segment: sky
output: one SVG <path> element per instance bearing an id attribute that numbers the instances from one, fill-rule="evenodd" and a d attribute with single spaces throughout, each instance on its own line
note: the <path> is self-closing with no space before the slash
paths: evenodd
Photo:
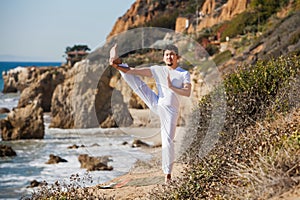
<path id="1" fill-rule="evenodd" d="M 124 14 L 136 0 L 43 0 L 0 0 L 0 61 L 65 61 L 64 54 L 66 47 L 78 44 L 87 45 L 92 50 L 104 44 L 106 38 L 111 31 L 116 20 Z"/>

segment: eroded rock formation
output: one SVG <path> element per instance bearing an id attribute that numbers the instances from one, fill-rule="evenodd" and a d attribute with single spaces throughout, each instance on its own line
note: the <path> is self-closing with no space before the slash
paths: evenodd
<path id="1" fill-rule="evenodd" d="M 38 96 L 40 97 L 41 104 L 41 108 L 42 106 L 44 112 L 50 112 L 51 108 L 51 101 L 53 93 L 57 85 L 58 85 L 64 81 L 64 69 L 62 68 L 50 68 L 49 66 L 48 71 L 41 70 L 45 72 L 43 73 L 42 73 L 30 84 L 22 91 L 18 104 L 18 107 L 23 107 L 25 106 Z M 40 71 L 40 69 L 36 69 L 35 71 Z"/>
<path id="2" fill-rule="evenodd" d="M 6 140 L 29 139 L 43 139 L 44 135 L 44 129 L 43 110 L 40 103 L 39 96 L 29 104 L 24 107 L 20 108 L 15 108 L 8 114 L 6 118 L 0 121 L 0 125 L 2 140 Z"/>

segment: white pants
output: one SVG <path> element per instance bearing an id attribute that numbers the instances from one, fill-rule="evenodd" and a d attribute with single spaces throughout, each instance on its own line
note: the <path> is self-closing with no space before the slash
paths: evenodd
<path id="1" fill-rule="evenodd" d="M 152 111 L 159 116 L 161 125 L 161 129 L 162 151 L 162 169 L 165 174 L 171 174 L 172 169 L 175 155 L 174 154 L 174 140 L 177 122 L 178 116 L 178 109 L 171 106 L 164 105 L 161 103 L 159 103 L 159 96 L 154 92 L 137 76 L 120 72 L 122 76 L 127 83 L 131 88 L 145 103 L 150 109 Z"/>

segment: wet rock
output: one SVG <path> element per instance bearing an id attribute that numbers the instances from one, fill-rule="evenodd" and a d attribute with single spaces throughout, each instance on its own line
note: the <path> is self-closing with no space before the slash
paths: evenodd
<path id="1" fill-rule="evenodd" d="M 92 147 L 99 147 L 100 145 L 96 143 L 95 143 L 90 146 Z"/>
<path id="2" fill-rule="evenodd" d="M 108 156 L 96 157 L 92 157 L 86 154 L 82 154 L 80 155 L 79 155 L 78 159 L 81 165 L 81 168 L 85 168 L 89 171 L 102 170 L 113 170 L 113 168 L 112 166 L 108 166 L 108 162 L 111 161 L 110 157 Z"/>
<path id="3" fill-rule="evenodd" d="M 17 155 L 15 151 L 9 146 L 5 145 L 0 145 L 0 157 L 11 156 L 15 156 Z"/>
<path id="4" fill-rule="evenodd" d="M 81 148 L 84 147 L 85 147 L 85 145 L 81 145 L 79 146 L 75 144 L 71 145 L 73 146 L 68 146 L 68 149 L 77 149 L 81 147 Z"/>
<path id="5" fill-rule="evenodd" d="M 44 164 L 56 164 L 60 162 L 68 162 L 68 161 L 58 156 L 51 154 L 49 156 L 49 160 Z"/>
<path id="6" fill-rule="evenodd" d="M 44 181 L 42 182 L 36 181 L 38 180 L 34 180 L 32 181 L 31 181 L 29 186 L 27 186 L 27 188 L 31 188 L 43 186 L 47 185 L 48 184 Z"/>
<path id="7" fill-rule="evenodd" d="M 132 144 L 132 147 L 150 147 L 150 145 L 138 139 L 135 139 Z"/>
<path id="8" fill-rule="evenodd" d="M 0 114 L 10 113 L 9 112 L 11 111 L 7 108 L 1 107 L 0 110 Z"/>

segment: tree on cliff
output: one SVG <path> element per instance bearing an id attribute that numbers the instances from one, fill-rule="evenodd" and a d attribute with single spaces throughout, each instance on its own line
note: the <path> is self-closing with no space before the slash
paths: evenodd
<path id="1" fill-rule="evenodd" d="M 66 47 L 66 49 L 65 53 L 67 54 L 68 52 L 77 51 L 84 51 L 84 52 L 92 50 L 86 45 L 75 45 L 72 47 L 68 47 L 70 46 Z"/>

